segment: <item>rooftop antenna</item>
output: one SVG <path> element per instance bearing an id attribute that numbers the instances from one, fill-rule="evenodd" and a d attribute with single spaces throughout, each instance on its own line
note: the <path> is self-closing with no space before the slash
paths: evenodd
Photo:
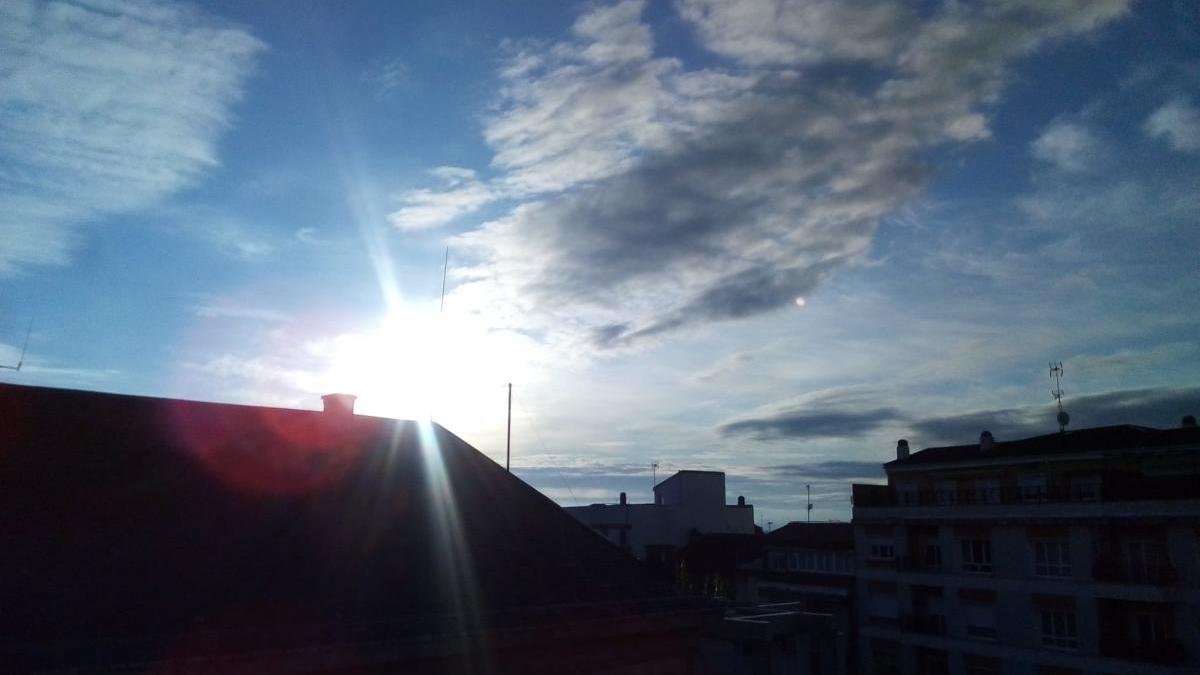
<path id="1" fill-rule="evenodd" d="M 1060 433 L 1065 433 L 1066 428 L 1070 420 L 1069 414 L 1063 409 L 1062 400 L 1064 393 L 1061 387 L 1061 381 L 1064 371 L 1062 362 L 1049 362 L 1050 376 L 1054 383 L 1055 388 L 1051 390 L 1052 397 L 1056 400 L 1058 412 L 1056 418 L 1060 428 Z"/>
<path id="2" fill-rule="evenodd" d="M 811 499 L 811 485 L 806 483 L 807 501 L 807 522 L 811 522 L 811 517 L 813 506 Z"/>
<path id="3" fill-rule="evenodd" d="M 651 462 L 652 474 L 652 500 L 654 500 L 654 488 L 657 484 L 656 475 L 657 468 L 659 467 L 659 460 L 654 460 Z"/>
<path id="4" fill-rule="evenodd" d="M 33 317 L 32 314 L 27 325 L 27 329 L 17 364 L 15 366 L 3 364 L 0 364 L 0 369 L 11 370 L 19 372 L 23 366 L 23 362 L 25 357 L 31 334 L 33 322 Z"/>

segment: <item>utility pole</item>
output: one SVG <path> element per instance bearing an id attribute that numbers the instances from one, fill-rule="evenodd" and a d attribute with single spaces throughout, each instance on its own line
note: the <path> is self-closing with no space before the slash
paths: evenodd
<path id="1" fill-rule="evenodd" d="M 22 369 L 30 338 L 33 322 L 33 317 L 31 316 L 28 324 L 26 333 L 23 344 L 17 364 L 14 366 L 4 364 L 0 364 L 0 369 L 17 371 L 18 372 Z"/>
<path id="2" fill-rule="evenodd" d="M 511 472 L 510 462 L 511 446 L 511 420 L 512 398 L 512 385 L 511 381 L 508 385 L 508 402 L 507 423 L 506 446 L 506 471 Z"/>

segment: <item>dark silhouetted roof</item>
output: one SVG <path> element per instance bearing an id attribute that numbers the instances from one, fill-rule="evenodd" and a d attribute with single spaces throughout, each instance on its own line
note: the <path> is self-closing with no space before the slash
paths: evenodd
<path id="1" fill-rule="evenodd" d="M 898 459 L 884 464 L 886 468 L 941 462 L 952 462 L 990 457 L 1009 458 L 1090 452 L 1132 451 L 1137 449 L 1192 445 L 1200 443 L 1200 428 L 1184 427 L 1164 430 L 1132 425 L 1116 425 L 1075 430 L 1009 441 L 997 439 L 991 449 L 982 452 L 978 443 L 963 445 L 929 448 L 913 453 L 906 459 Z"/>
<path id="2" fill-rule="evenodd" d="M 54 653 L 57 666 L 70 666 L 73 653 L 85 662 L 93 652 L 73 646 L 148 637 L 119 658 L 99 649 L 107 661 L 348 640 L 384 640 L 406 635 L 434 635 L 602 616 L 645 616 L 647 606 L 679 601 L 646 579 L 632 559 L 465 442 L 439 426 L 363 416 L 151 398 L 0 384 L 0 661 L 31 667 Z"/>
<path id="3" fill-rule="evenodd" d="M 768 533 L 766 537 L 768 543 L 776 545 L 811 546 L 819 548 L 847 548 L 852 549 L 854 544 L 853 527 L 851 523 L 824 523 L 790 522 L 789 523 Z"/>

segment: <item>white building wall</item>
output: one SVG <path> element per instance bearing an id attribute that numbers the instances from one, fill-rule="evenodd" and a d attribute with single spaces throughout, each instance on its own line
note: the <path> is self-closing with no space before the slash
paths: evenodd
<path id="1" fill-rule="evenodd" d="M 613 543 L 620 544 L 618 526 L 625 528 L 629 549 L 635 557 L 644 558 L 647 546 L 685 546 L 693 530 L 703 534 L 754 534 L 754 506 L 726 505 L 724 474 L 713 472 L 680 472 L 655 487 L 658 504 L 596 504 L 579 507 L 566 507 L 566 511 L 583 522 L 602 532 Z"/>

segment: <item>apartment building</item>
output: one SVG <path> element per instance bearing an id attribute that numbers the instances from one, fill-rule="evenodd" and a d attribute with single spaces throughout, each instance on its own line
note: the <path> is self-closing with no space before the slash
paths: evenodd
<path id="1" fill-rule="evenodd" d="M 1200 431 L 1189 416 L 1178 429 L 1156 429 L 1127 425 L 1069 431 L 1011 441 L 997 440 L 985 431 L 977 444 L 932 448 L 910 453 L 906 440 L 898 443 L 896 459 L 885 464 L 888 484 L 853 486 L 859 659 L 866 673 L 1061 675 L 1104 673 L 1142 673 L 1160 675 L 1200 671 Z"/>

